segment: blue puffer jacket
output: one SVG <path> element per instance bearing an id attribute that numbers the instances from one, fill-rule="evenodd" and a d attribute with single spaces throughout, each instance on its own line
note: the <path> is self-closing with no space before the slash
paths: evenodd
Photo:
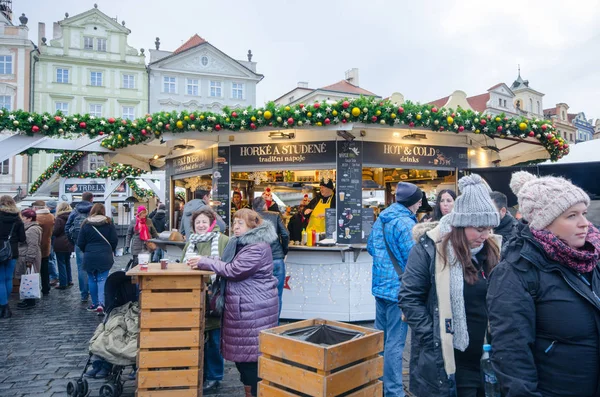
<path id="1" fill-rule="evenodd" d="M 369 253 L 373 258 L 372 285 L 372 294 L 376 297 L 385 299 L 397 303 L 400 286 L 400 281 L 386 248 L 384 236 L 387 240 L 390 249 L 398 261 L 399 266 L 404 270 L 410 251 L 414 244 L 412 237 L 412 229 L 417 222 L 416 216 L 403 205 L 394 203 L 382 212 L 375 223 L 368 240 L 367 249 Z"/>

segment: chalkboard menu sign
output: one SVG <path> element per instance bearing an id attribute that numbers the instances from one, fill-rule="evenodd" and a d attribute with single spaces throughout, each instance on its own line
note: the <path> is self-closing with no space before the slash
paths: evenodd
<path id="1" fill-rule="evenodd" d="M 325 215 L 326 219 L 326 238 L 331 238 L 335 236 L 336 231 L 337 227 L 336 218 L 336 209 L 328 208 Z"/>
<path id="2" fill-rule="evenodd" d="M 170 175 L 176 175 L 209 169 L 213 168 L 213 153 L 212 149 L 203 149 L 192 153 L 177 157 L 167 160 L 167 167 Z"/>
<path id="3" fill-rule="evenodd" d="M 215 157 L 216 171 L 213 175 L 213 180 L 216 180 L 216 185 L 213 181 L 213 196 L 214 200 L 220 203 L 216 208 L 216 211 L 228 226 L 230 222 L 230 148 L 227 146 L 222 146 L 215 149 L 216 153 Z"/>
<path id="4" fill-rule="evenodd" d="M 337 141 L 337 198 L 336 202 L 337 218 L 337 242 L 343 244 L 354 244 L 361 243 L 362 237 L 362 165 L 363 161 L 362 148 L 362 142 L 354 141 Z"/>
<path id="5" fill-rule="evenodd" d="M 370 234 L 371 234 L 372 228 L 375 220 L 374 217 L 374 208 L 362 208 L 362 243 L 366 243 Z"/>

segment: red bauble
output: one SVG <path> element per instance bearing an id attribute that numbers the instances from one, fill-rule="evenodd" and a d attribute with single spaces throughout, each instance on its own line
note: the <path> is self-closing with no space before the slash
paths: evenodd
<path id="1" fill-rule="evenodd" d="M 37 126 L 35 124 L 32 128 L 32 132 L 36 133 L 39 132 L 40 128 Z"/>
<path id="2" fill-rule="evenodd" d="M 457 116 L 455 115 L 457 114 L 453 113 L 452 112 L 451 117 L 455 118 Z"/>
<path id="3" fill-rule="evenodd" d="M 464 130 L 464 126 L 459 126 L 458 130 L 459 132 L 463 132 Z"/>
<path id="4" fill-rule="evenodd" d="M 567 144 L 566 142 L 564 145 L 564 148 L 568 148 L 569 146 L 568 142 Z"/>
<path id="5" fill-rule="evenodd" d="M 508 117 L 504 117 L 504 121 L 507 121 L 508 119 Z"/>
<path id="6" fill-rule="evenodd" d="M 445 128 L 442 126 L 440 126 L 440 131 L 444 131 Z"/>
<path id="7" fill-rule="evenodd" d="M 436 113 L 438 112 L 438 109 L 435 107 L 434 106 L 431 110 L 431 112 Z"/>
<path id="8" fill-rule="evenodd" d="M 398 109 L 398 113 L 402 114 L 403 112 L 404 114 L 404 109 L 403 107 L 399 107 Z"/>
<path id="9" fill-rule="evenodd" d="M 152 117 L 147 117 L 146 121 L 149 123 L 153 122 L 152 121 Z"/>
<path id="10" fill-rule="evenodd" d="M 236 112 L 232 112 L 231 115 L 233 118 L 237 118 L 237 116 L 238 116 Z"/>
<path id="11" fill-rule="evenodd" d="M 215 124 L 215 129 L 216 131 L 220 131 L 221 129 L 221 127 L 218 123 L 216 126 Z"/>
<path id="12" fill-rule="evenodd" d="M 349 107 L 350 103 L 348 101 L 344 101 L 342 104 L 342 106 L 345 110 L 346 109 Z"/>
<path id="13" fill-rule="evenodd" d="M 166 124 L 165 127 L 167 130 L 170 130 L 170 124 Z"/>
<path id="14" fill-rule="evenodd" d="M 497 129 L 498 132 L 500 132 L 504 129 L 503 128 L 502 126 L 498 126 Z"/>
<path id="15" fill-rule="evenodd" d="M 409 124 L 409 127 L 414 127 L 415 123 L 411 121 Z"/>
<path id="16" fill-rule="evenodd" d="M 103 131 L 99 131 L 98 134 L 99 135 L 101 136 L 105 134 L 104 133 Z M 145 131 L 144 129 L 143 131 Z"/>
<path id="17" fill-rule="evenodd" d="M 196 117 L 194 113 L 193 113 L 189 115 L 189 117 L 191 120 L 195 120 Z"/>
<path id="18" fill-rule="evenodd" d="M 480 124 L 485 126 L 487 123 L 488 122 L 484 119 L 481 119 L 480 122 Z"/>
<path id="19" fill-rule="evenodd" d="M 255 123 L 251 123 L 250 126 L 251 129 L 256 129 L 257 128 Z"/>
<path id="20" fill-rule="evenodd" d="M 63 119 L 59 116 L 55 116 L 54 118 L 56 122 L 59 122 Z"/>
<path id="21" fill-rule="evenodd" d="M 114 124 L 116 120 L 114 119 L 116 118 L 112 118 L 112 117 L 108 119 L 108 121 L 110 124 Z"/>
<path id="22" fill-rule="evenodd" d="M 80 122 L 79 127 L 83 129 L 87 128 L 86 127 L 86 123 L 84 122 Z"/>
<path id="23" fill-rule="evenodd" d="M 273 123 L 271 122 L 270 121 L 269 126 L 273 126 Z"/>
<path id="24" fill-rule="evenodd" d="M 127 124 L 127 120 L 121 120 L 122 125 L 126 125 Z"/>
<path id="25" fill-rule="evenodd" d="M 288 125 L 293 125 L 294 121 L 294 119 L 290 117 L 287 121 Z"/>
<path id="26" fill-rule="evenodd" d="M 371 119 L 372 122 L 377 122 L 377 116 L 372 116 Z"/>
<path id="27" fill-rule="evenodd" d="M 315 109 L 319 109 L 320 107 L 320 103 L 316 102 L 313 106 Z"/>
<path id="28" fill-rule="evenodd" d="M 110 173 L 112 173 L 113 169 L 111 168 L 109 168 L 108 171 Z"/>
<path id="29" fill-rule="evenodd" d="M 542 130 L 545 131 L 547 130 L 548 126 L 545 124 L 544 123 L 541 127 Z"/>
<path id="30" fill-rule="evenodd" d="M 529 137 L 534 137 L 535 135 L 534 131 L 530 131 L 528 134 Z"/>
<path id="31" fill-rule="evenodd" d="M 141 134 L 145 136 L 146 134 L 147 136 L 147 131 L 144 129 L 142 129 L 141 132 Z"/>
<path id="32" fill-rule="evenodd" d="M 304 108 L 305 105 L 301 103 L 299 106 L 301 109 Z"/>
<path id="33" fill-rule="evenodd" d="M 329 118 L 326 118 L 324 121 L 325 124 L 328 125 L 329 125 L 331 121 L 330 120 Z"/>
<path id="34" fill-rule="evenodd" d="M 348 121 L 346 119 L 342 119 L 342 123 L 346 123 Z"/>

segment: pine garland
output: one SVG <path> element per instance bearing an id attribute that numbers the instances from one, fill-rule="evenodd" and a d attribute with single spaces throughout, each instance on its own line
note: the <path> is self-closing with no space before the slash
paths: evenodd
<path id="1" fill-rule="evenodd" d="M 134 179 L 128 179 L 126 180 L 128 185 L 137 197 L 143 199 L 147 199 L 155 196 L 155 192 L 150 189 L 147 189 L 139 187 L 137 183 Z"/>
<path id="2" fill-rule="evenodd" d="M 74 167 L 81 159 L 86 153 L 82 152 L 64 152 L 61 156 L 52 163 L 38 178 L 32 185 L 29 190 L 29 194 L 34 194 L 41 186 L 45 182 L 53 176 L 57 172 L 66 172 Z"/>

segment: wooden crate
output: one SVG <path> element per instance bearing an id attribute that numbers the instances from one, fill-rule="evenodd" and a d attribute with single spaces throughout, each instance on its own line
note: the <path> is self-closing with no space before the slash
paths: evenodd
<path id="1" fill-rule="evenodd" d="M 213 273 L 192 271 L 186 265 L 173 263 L 165 270 L 161 270 L 159 264 L 149 264 L 148 271 L 142 271 L 137 267 L 128 272 L 140 286 L 140 324 L 137 385 L 136 397 L 202 397 L 205 296 L 207 278 Z"/>
<path id="2" fill-rule="evenodd" d="M 348 397 L 371 397 L 383 395 L 383 385 L 379 379 L 383 374 L 383 358 L 379 353 L 383 351 L 384 343 L 383 332 L 350 324 L 319 319 L 311 319 L 260 332 L 260 341 L 259 376 L 262 380 L 259 384 L 258 395 L 264 397 L 289 397 L 304 396 L 327 397 L 343 396 Z M 286 331 L 320 324 L 326 324 L 364 333 L 363 337 L 330 346 L 323 346 L 298 340 L 281 334 Z"/>

